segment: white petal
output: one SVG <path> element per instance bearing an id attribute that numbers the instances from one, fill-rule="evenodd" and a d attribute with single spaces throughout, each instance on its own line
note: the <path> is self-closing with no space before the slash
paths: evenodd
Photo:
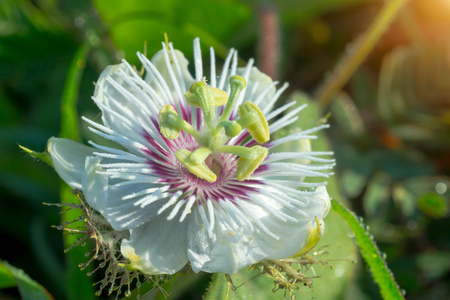
<path id="1" fill-rule="evenodd" d="M 192 269 L 196 272 L 202 271 L 211 273 L 218 272 L 232 274 L 247 266 L 267 257 L 267 253 L 255 241 L 249 230 L 237 231 L 228 230 L 223 224 L 216 219 L 212 235 L 209 234 L 207 229 L 204 225 L 197 208 L 195 209 L 193 215 L 188 224 L 188 254 Z"/>
<path id="2" fill-rule="evenodd" d="M 212 273 L 217 272 L 232 274 L 244 267 L 255 263 L 263 259 L 280 259 L 289 257 L 299 252 L 305 246 L 308 241 L 311 226 L 316 227 L 316 216 L 319 221 L 325 217 L 330 207 L 329 197 L 324 187 L 318 187 L 318 194 L 313 197 L 307 206 L 302 208 L 301 213 L 286 208 L 276 201 L 261 195 L 257 197 L 264 197 L 265 209 L 249 201 L 244 203 L 247 211 L 242 210 L 243 214 L 258 227 L 264 226 L 264 230 L 257 228 L 253 230 L 243 221 L 238 225 L 232 217 L 216 208 L 215 214 L 216 220 L 212 234 L 209 234 L 198 209 L 194 210 L 193 216 L 188 225 L 188 253 L 192 268 L 196 272 L 203 271 Z M 291 218 L 284 219 L 275 217 L 273 210 Z M 261 225 L 257 225 L 254 219 L 256 217 Z M 251 210 L 252 217 L 248 214 Z M 269 236 L 266 231 L 271 232 Z"/>
<path id="3" fill-rule="evenodd" d="M 172 63 L 170 67 L 172 68 L 175 75 L 178 79 L 181 84 L 182 80 L 184 83 L 182 87 L 182 92 L 186 92 L 186 91 L 195 81 L 188 69 L 189 62 L 181 51 L 175 49 L 169 53 L 169 57 Z M 173 81 L 168 69 L 168 67 L 164 58 L 164 50 L 160 50 L 152 57 L 151 61 L 156 68 L 161 74 L 164 79 L 168 85 L 171 91 L 175 91 L 175 87 L 172 81 Z M 146 81 L 149 82 L 148 74 L 146 74 Z M 173 54 L 176 58 L 174 60 Z"/>
<path id="4" fill-rule="evenodd" d="M 146 141 L 142 135 L 144 128 L 152 131 L 152 127 L 150 117 L 151 114 L 156 114 L 153 106 L 149 106 L 147 102 L 155 102 L 147 92 L 143 91 L 142 84 L 146 84 L 143 80 L 139 81 L 135 79 L 136 75 L 132 73 L 135 70 L 130 69 L 126 63 L 116 65 L 108 66 L 101 74 L 96 84 L 93 99 L 102 111 L 102 121 L 105 126 L 122 135 L 130 139 L 142 143 Z"/>
<path id="5" fill-rule="evenodd" d="M 135 228 L 154 219 L 158 214 L 159 208 L 164 204 L 164 200 L 168 197 L 163 190 L 149 191 L 149 194 L 139 194 L 135 197 L 132 195 L 152 187 L 152 183 L 146 183 L 138 182 L 119 187 L 115 187 L 114 183 L 119 183 L 124 181 L 113 180 L 103 173 L 104 169 L 99 166 L 99 162 L 104 160 L 94 157 L 89 157 L 86 161 L 86 165 L 85 172 L 83 176 L 83 190 L 85 198 L 88 204 L 101 213 L 115 230 L 123 230 Z M 154 199 L 147 199 L 150 197 Z"/>
<path id="6" fill-rule="evenodd" d="M 167 221 L 168 213 L 161 215 L 157 218 L 137 228 L 130 230 L 130 238 L 122 240 L 121 251 L 123 255 L 131 261 L 132 266 L 147 274 L 174 274 L 186 265 L 188 258 L 186 251 L 186 224 L 177 220 Z"/>
<path id="7" fill-rule="evenodd" d="M 105 209 L 104 205 L 106 201 L 107 197 L 108 181 L 109 183 L 108 177 L 97 173 L 97 172 L 102 170 L 98 165 L 102 159 L 98 157 L 90 156 L 86 158 L 85 169 L 82 180 L 82 184 L 84 196 L 87 203 L 93 208 L 99 212 L 104 216 Z"/>
<path id="8" fill-rule="evenodd" d="M 119 85 L 123 84 L 123 80 L 120 75 L 120 70 L 127 71 L 126 65 L 122 64 L 116 65 L 111 65 L 106 68 L 101 74 L 95 85 L 94 98 L 102 104 L 109 108 L 114 107 L 114 102 L 117 102 L 119 105 L 126 106 L 128 103 L 127 99 L 113 87 L 111 85 L 108 81 L 108 78 L 110 78 L 117 82 Z M 110 128 L 112 128 L 109 126 L 115 123 L 115 119 L 111 116 L 104 112 L 102 115 L 103 123 Z"/>
<path id="9" fill-rule="evenodd" d="M 316 217 L 319 222 L 326 216 L 331 206 L 328 194 L 324 186 L 317 187 L 318 194 L 311 200 L 308 206 L 301 209 L 310 217 L 297 216 L 298 222 L 294 223 L 289 221 L 283 224 L 276 220 L 263 220 L 261 221 L 275 233 L 280 234 L 280 243 L 284 246 L 279 250 L 274 252 L 267 258 L 272 259 L 281 259 L 289 257 L 299 252 L 306 244 L 308 240 L 311 226 L 316 227 Z M 267 239 L 264 238 L 260 241 L 267 240 Z"/>
<path id="10" fill-rule="evenodd" d="M 50 153 L 53 163 L 55 169 L 60 176 L 68 185 L 74 189 L 81 190 L 82 186 L 82 178 L 84 171 L 86 157 L 93 154 L 95 149 L 69 139 L 57 138 L 52 137 L 49 140 L 47 147 L 47 151 Z"/>
<path id="11" fill-rule="evenodd" d="M 270 101 L 275 94 L 276 88 L 273 86 L 263 94 L 266 88 L 270 86 L 274 82 L 270 77 L 263 73 L 256 67 L 252 67 L 250 73 L 247 83 L 245 94 L 245 99 L 253 99 L 250 101 L 255 102 L 260 97 L 262 98 L 258 102 L 258 107 L 266 109 L 272 109 L 266 107 L 270 102 Z M 237 73 L 239 75 L 244 75 L 245 68 L 238 68 Z"/>

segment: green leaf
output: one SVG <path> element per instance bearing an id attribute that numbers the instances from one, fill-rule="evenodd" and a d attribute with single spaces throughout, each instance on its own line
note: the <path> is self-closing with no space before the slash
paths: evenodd
<path id="1" fill-rule="evenodd" d="M 444 217 L 448 214 L 449 208 L 448 201 L 443 198 L 443 197 L 436 193 L 429 193 L 422 196 L 418 201 L 418 205 L 419 209 L 429 216 L 433 218 L 440 218 Z"/>
<path id="2" fill-rule="evenodd" d="M 161 49 L 161 43 L 163 39 L 163 34 L 167 33 L 175 48 L 180 50 L 188 57 L 192 56 L 193 51 L 192 42 L 193 38 L 198 37 L 202 40 L 202 46 L 214 46 L 219 56 L 227 55 L 228 49 L 220 42 L 226 40 L 233 34 L 240 31 L 251 15 L 250 9 L 240 1 L 230 0 L 211 1 L 207 0 L 186 1 L 182 0 L 150 1 L 131 0 L 126 2 L 118 0 L 102 1 L 98 0 L 94 2 L 102 18 L 111 28 L 109 33 L 117 48 L 124 52 L 127 60 L 134 65 L 139 63 L 135 51 L 143 51 L 145 41 L 147 41 L 149 55 Z M 207 48 L 203 48 L 207 54 Z"/>
<path id="3" fill-rule="evenodd" d="M 307 289 L 302 289 L 306 294 L 311 295 L 315 299 L 319 299 L 323 300 L 330 299 L 338 299 L 345 298 L 346 293 L 355 273 L 357 257 L 357 249 L 350 234 L 346 223 L 335 211 L 331 210 L 325 219 L 325 231 L 323 236 L 315 248 L 323 250 L 329 253 L 327 258 L 330 266 L 329 268 L 318 266 L 315 267 L 315 273 L 320 277 L 314 279 L 313 289 L 310 293 Z M 335 199 L 339 198 L 337 183 L 335 179 L 330 179 L 327 188 L 328 192 L 333 199 L 332 203 L 338 201 Z"/>
<path id="4" fill-rule="evenodd" d="M 359 173 L 354 170 L 349 168 L 342 171 L 340 175 L 340 180 L 342 192 L 344 196 L 348 197 L 353 198 L 360 194 L 361 192 L 364 188 L 366 183 L 367 177 Z"/>
<path id="5" fill-rule="evenodd" d="M 368 184 L 367 190 L 364 195 L 363 202 L 364 211 L 366 212 L 367 216 L 371 217 L 380 216 L 382 213 L 382 209 L 386 207 L 389 200 L 390 194 L 389 188 L 390 180 L 389 176 L 385 173 L 381 172 L 377 172 L 373 177 Z"/>
<path id="6" fill-rule="evenodd" d="M 362 256 L 372 272 L 374 280 L 379 286 L 381 295 L 385 299 L 404 299 L 403 294 L 396 282 L 392 273 L 389 269 L 378 248 L 375 242 L 365 228 L 364 224 L 361 223 L 355 214 L 336 201 L 332 201 L 332 207 L 334 211 L 340 214 L 347 222 L 354 234 Z"/>
<path id="7" fill-rule="evenodd" d="M 212 277 L 211 281 L 210 286 L 204 298 L 204 300 L 211 300 L 228 299 L 228 295 L 229 291 L 230 291 L 228 282 L 225 274 L 221 273 L 215 273 Z"/>
<path id="8" fill-rule="evenodd" d="M 33 280 L 22 270 L 14 267 L 3 261 L 0 261 L 0 288 L 3 288 L 17 286 L 21 295 L 22 299 L 27 300 L 42 300 L 53 299 L 46 289 Z"/>
<path id="9" fill-rule="evenodd" d="M 275 293 L 272 290 L 274 285 L 272 280 L 264 275 L 258 276 L 259 270 L 253 270 L 243 269 L 236 274 L 231 276 L 233 283 L 237 288 L 236 291 L 230 290 L 228 299 L 255 299 L 268 300 L 283 299 L 283 291 L 279 291 Z"/>
<path id="10" fill-rule="evenodd" d="M 435 280 L 443 276 L 447 273 L 450 268 L 450 252 L 442 252 L 436 251 L 434 252 L 429 252 L 423 253 L 418 256 L 417 263 L 419 267 L 422 271 L 425 276 L 430 280 Z"/>
<path id="11" fill-rule="evenodd" d="M 16 282 L 13 276 L 6 266 L 0 263 L 0 289 L 5 288 L 13 287 L 16 286 Z"/>
<path id="12" fill-rule="evenodd" d="M 8 125 L 12 125 L 18 123 L 20 119 L 20 113 L 19 109 L 16 104 L 15 101 L 8 97 L 9 96 L 5 93 L 4 93 L 3 89 L 0 89 L 0 124 L 2 124 L 2 126 Z"/>
<path id="13" fill-rule="evenodd" d="M 361 115 L 357 107 L 350 97 L 346 93 L 340 92 L 334 99 L 330 107 L 332 111 L 333 118 L 337 119 L 335 124 L 342 128 L 343 134 L 347 137 L 354 137 L 361 136 L 365 132 L 364 123 Z"/>

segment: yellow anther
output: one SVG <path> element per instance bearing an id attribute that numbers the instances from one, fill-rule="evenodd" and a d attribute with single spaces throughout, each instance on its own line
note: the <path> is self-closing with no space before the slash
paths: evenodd
<path id="1" fill-rule="evenodd" d="M 174 139 L 178 137 L 181 129 L 187 133 L 192 136 L 195 140 L 200 141 L 201 137 L 197 130 L 190 124 L 178 116 L 174 108 L 170 105 L 165 105 L 160 109 L 159 120 L 160 130 L 163 136 L 169 139 Z"/>
<path id="2" fill-rule="evenodd" d="M 178 115 L 176 111 L 173 106 L 169 105 L 164 105 L 161 109 L 159 113 L 159 119 L 160 131 L 162 135 L 166 138 L 171 139 L 175 139 L 179 136 L 180 130 L 180 129 L 172 125 L 169 118 L 178 117 Z"/>
<path id="3" fill-rule="evenodd" d="M 226 104 L 228 100 L 228 95 L 225 91 L 209 86 L 208 87 L 212 94 L 214 99 L 214 106 L 222 106 Z"/>
<path id="4" fill-rule="evenodd" d="M 206 90 L 206 83 L 202 81 L 198 81 L 198 82 L 193 83 L 185 95 L 186 100 L 189 105 L 197 107 L 201 107 L 199 98 L 204 98 L 198 96 L 198 91 L 199 89 Z"/>
<path id="5" fill-rule="evenodd" d="M 215 182 L 223 167 L 215 168 L 212 153 L 229 153 L 239 156 L 236 169 L 236 178 L 240 181 L 248 179 L 260 165 L 268 155 L 268 149 L 261 146 L 255 146 L 251 148 L 235 145 L 225 145 L 229 139 L 236 136 L 245 128 L 257 143 L 264 143 L 270 140 L 270 135 L 267 121 L 262 113 L 255 104 L 248 101 L 238 107 L 239 118 L 236 122 L 229 119 L 241 92 L 247 86 L 244 78 L 238 75 L 230 76 L 230 97 L 222 90 L 208 86 L 204 80 L 193 83 L 185 95 L 187 103 L 195 107 L 200 107 L 203 115 L 203 120 L 207 127 L 198 132 L 193 126 L 178 116 L 174 108 L 166 104 L 160 111 L 160 122 L 161 132 L 166 138 L 173 139 L 179 136 L 180 129 L 191 135 L 201 146 L 193 152 L 186 149 L 181 149 L 174 153 L 179 162 L 193 175 L 210 182 Z M 215 106 L 226 105 L 218 121 L 215 117 L 216 111 Z M 209 156 L 210 161 L 206 164 Z"/>
<path id="6" fill-rule="evenodd" d="M 306 242 L 303 248 L 297 253 L 293 256 L 291 257 L 297 257 L 303 255 L 304 255 L 308 252 L 317 244 L 320 239 L 322 235 L 321 225 L 319 220 L 316 216 L 315 219 L 316 227 L 315 227 L 311 224 L 309 228 L 308 227 L 309 233 L 309 234 Z"/>
<path id="7" fill-rule="evenodd" d="M 211 95 L 213 99 L 213 106 L 222 106 L 226 104 L 228 100 L 228 96 L 226 92 L 222 90 L 209 86 L 205 83 L 203 81 L 199 81 L 194 83 L 186 93 L 185 96 L 188 104 L 195 107 L 201 107 L 201 100 L 197 91 L 196 93 L 196 89 L 201 88 L 205 88 Z"/>
<path id="8" fill-rule="evenodd" d="M 196 107 L 200 107 L 204 118 L 205 122 L 210 130 L 214 129 L 215 113 L 214 100 L 212 92 L 209 90 L 207 85 L 205 81 L 199 81 L 192 84 L 185 96 L 188 104 Z"/>
<path id="9" fill-rule="evenodd" d="M 248 101 L 239 106 L 238 113 L 240 118 L 236 121 L 243 127 L 246 128 L 249 133 L 253 138 L 257 142 L 261 144 L 266 142 L 270 140 L 270 134 L 268 124 L 266 119 L 264 115 L 258 107 L 253 103 Z"/>
<path id="10" fill-rule="evenodd" d="M 268 155 L 268 149 L 264 147 L 256 145 L 250 148 L 253 152 L 251 158 L 240 157 L 237 162 L 236 177 L 238 181 L 243 181 L 249 178 L 260 165 Z"/>
<path id="11" fill-rule="evenodd" d="M 198 164 L 199 164 L 203 163 L 206 159 L 212 152 L 209 148 L 205 147 L 199 147 L 190 155 L 190 159 L 193 163 Z"/>
<path id="12" fill-rule="evenodd" d="M 191 157 L 192 152 L 186 149 L 179 149 L 175 154 L 176 157 L 188 171 L 196 176 L 209 182 L 216 182 L 217 178 L 216 174 L 206 166 L 205 162 L 199 163 L 194 162 Z"/>

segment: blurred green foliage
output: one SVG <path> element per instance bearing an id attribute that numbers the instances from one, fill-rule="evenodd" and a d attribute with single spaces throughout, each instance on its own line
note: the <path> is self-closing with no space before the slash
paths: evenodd
<path id="1" fill-rule="evenodd" d="M 5 262 L 0 261 L 0 288 L 15 287 L 16 285 L 18 289 L 22 298 L 26 300 L 49 300 L 53 299 L 51 295 L 47 292 L 47 290 L 31 279 L 29 277 L 24 271 L 16 268 L 12 266 Z"/>
<path id="2" fill-rule="evenodd" d="M 2 240 L 0 258 L 21 269 L 47 289 L 55 299 L 66 299 L 71 283 L 61 233 L 49 227 L 62 221 L 58 209 L 42 206 L 41 202 L 58 202 L 60 181 L 51 168 L 27 155 L 16 144 L 35 150 L 44 151 L 48 137 L 59 135 L 61 124 L 61 100 L 67 92 L 65 84 L 78 49 L 84 45 L 91 48 L 86 58 L 74 61 L 83 71 L 76 94 L 78 114 L 94 118 L 100 113 L 91 100 L 95 80 L 107 65 L 117 63 L 123 58 L 137 64 L 135 51 L 145 51 L 144 42 L 149 56 L 160 49 L 165 31 L 176 47 L 192 57 L 192 38 L 200 36 L 204 57 L 208 56 L 208 46 L 214 46 L 219 57 L 223 57 L 229 47 L 236 47 L 243 59 L 271 54 L 256 46 L 266 33 L 261 31 L 260 22 L 265 22 L 260 11 L 269 10 L 279 19 L 279 36 L 273 37 L 279 48 L 280 72 L 279 81 L 290 81 L 290 91 L 284 95 L 286 102 L 290 92 L 301 90 L 312 93 L 346 50 L 346 46 L 366 28 L 384 2 L 380 0 L 285 0 L 269 1 L 207 0 L 134 1 L 2 0 L 0 6 L 0 230 Z M 331 111 L 330 122 L 332 126 L 326 133 L 336 154 L 337 164 L 332 196 L 337 199 L 342 194 L 356 213 L 364 219 L 408 299 L 444 299 L 450 296 L 450 220 L 449 216 L 450 176 L 450 66 L 449 53 L 450 3 L 445 0 L 411 0 L 359 70 L 328 106 L 322 108 L 322 116 Z M 316 268 L 317 275 L 325 277 L 315 279 L 316 292 L 305 289 L 298 293 L 298 298 L 317 293 L 317 299 L 365 299 L 380 299 L 378 289 L 362 262 L 353 265 L 354 244 L 337 244 L 334 230 L 341 231 L 342 239 L 352 240 L 347 227 L 332 213 L 326 221 L 330 223 L 321 245 L 330 245 L 330 265 L 342 266 L 345 284 L 339 285 L 339 292 L 331 284 L 336 271 Z M 174 282 L 174 298 L 200 299 L 209 283 L 209 277 L 185 277 Z M 261 277 L 236 290 L 239 295 L 260 291 L 259 284 L 271 290 L 270 282 Z M 0 291 L 0 297 L 19 298 L 20 294 L 11 282 Z M 91 137 L 81 123 L 80 136 L 85 140 Z M 277 292 L 273 297 L 283 299 L 283 292 Z M 191 282 L 190 286 L 177 283 L 185 280 Z M 87 277 L 80 271 L 78 276 Z"/>

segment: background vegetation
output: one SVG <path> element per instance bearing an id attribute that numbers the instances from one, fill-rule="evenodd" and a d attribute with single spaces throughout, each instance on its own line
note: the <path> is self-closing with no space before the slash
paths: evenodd
<path id="1" fill-rule="evenodd" d="M 243 62 L 255 56 L 257 66 L 281 82 L 288 80 L 290 87 L 283 100 L 300 99 L 311 103 L 307 115 L 324 116 L 330 112 L 331 129 L 325 133 L 337 159 L 335 180 L 331 182 L 332 196 L 346 205 L 362 217 L 396 279 L 408 299 L 444 299 L 450 297 L 450 220 L 448 211 L 450 190 L 450 0 L 412 0 L 402 7 L 388 30 L 370 51 L 370 55 L 345 84 L 339 93 L 326 97 L 320 87 L 337 73 L 330 73 L 344 56 L 355 49 L 350 46 L 369 27 L 385 3 L 380 0 L 276 0 L 272 1 L 204 0 L 187 1 L 181 0 L 151 1 L 89 0 L 0 0 L 0 232 L 1 236 L 0 259 L 22 270 L 45 288 L 56 299 L 94 297 L 90 279 L 76 265 L 83 262 L 86 249 L 67 255 L 61 233 L 49 227 L 62 221 L 57 208 L 43 206 L 41 202 L 58 202 L 61 194 L 59 178 L 51 168 L 31 158 L 18 148 L 19 144 L 31 149 L 43 151 L 49 137 L 66 133 L 69 125 L 73 137 L 86 141 L 91 137 L 84 124 L 74 128 L 61 120 L 61 111 L 70 113 L 70 105 L 76 105 L 78 114 L 94 118 L 100 113 L 90 99 L 98 75 L 108 65 L 118 63 L 123 58 L 138 65 L 136 51 L 144 51 L 144 40 L 149 57 L 161 48 L 164 33 L 188 58 L 192 58 L 192 39 L 200 36 L 204 55 L 212 45 L 222 59 L 230 47 L 237 48 Z M 318 266 L 313 270 L 322 277 L 314 280 L 315 291 L 303 288 L 298 297 L 322 299 L 381 299 L 380 293 L 364 261 L 359 258 L 351 232 L 341 217 L 332 212 L 327 220 L 328 229 L 319 247 L 328 246 L 328 263 L 334 267 Z M 208 276 L 188 276 L 174 282 L 173 298 L 199 299 L 208 285 Z M 13 299 L 21 297 L 16 287 L 19 271 L 2 262 L 0 272 L 0 298 Z M 260 285 L 271 291 L 271 282 L 257 279 L 237 290 L 242 299 L 261 291 Z M 265 298 L 284 298 L 283 293 L 262 292 Z M 298 91 L 310 94 L 312 100 L 306 100 Z M 5 270 L 16 274 L 14 283 Z M 250 277 L 233 278 L 238 283 Z"/>

